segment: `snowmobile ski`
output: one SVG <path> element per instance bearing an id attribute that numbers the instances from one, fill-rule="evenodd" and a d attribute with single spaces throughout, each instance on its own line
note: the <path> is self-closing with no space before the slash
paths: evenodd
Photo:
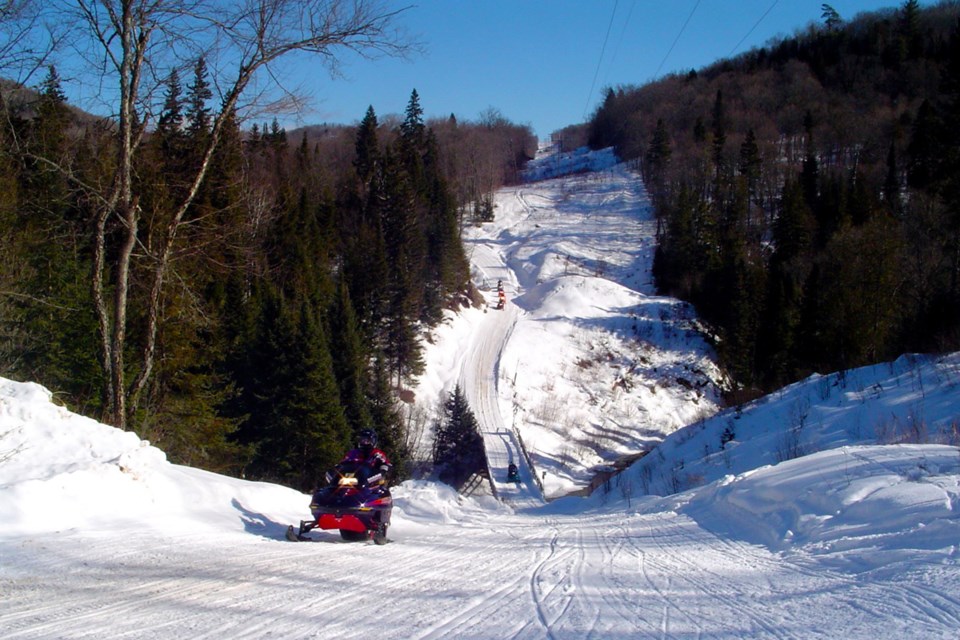
<path id="1" fill-rule="evenodd" d="M 306 541 L 311 539 L 304 536 L 298 534 L 293 525 L 289 525 L 286 531 L 285 535 L 286 539 L 293 542 Z"/>

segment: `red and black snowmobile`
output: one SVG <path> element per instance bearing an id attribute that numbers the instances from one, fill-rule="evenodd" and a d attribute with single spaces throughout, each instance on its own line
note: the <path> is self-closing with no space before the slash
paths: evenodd
<path id="1" fill-rule="evenodd" d="M 287 538 L 294 541 L 314 540 L 304 535 L 315 528 L 327 530 L 338 529 L 342 538 L 347 541 L 362 541 L 371 539 L 378 545 L 387 544 L 387 530 L 392 510 L 392 498 L 385 479 L 381 476 L 372 482 L 367 482 L 358 468 L 347 470 L 341 468 L 339 477 L 335 482 L 316 491 L 311 500 L 310 509 L 314 519 L 300 522 L 299 532 L 295 532 L 293 524 L 288 527 Z"/>

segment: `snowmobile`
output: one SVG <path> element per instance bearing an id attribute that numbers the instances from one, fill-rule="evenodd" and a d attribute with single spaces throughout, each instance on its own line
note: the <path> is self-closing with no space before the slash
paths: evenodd
<path id="1" fill-rule="evenodd" d="M 508 482 L 513 482 L 519 485 L 521 481 L 517 466 L 513 463 L 509 463 L 508 470 L 507 478 Z"/>
<path id="2" fill-rule="evenodd" d="M 304 534 L 316 528 L 327 530 L 338 529 L 344 541 L 362 541 L 371 539 L 378 545 L 387 544 L 387 530 L 392 510 L 392 498 L 383 476 L 369 483 L 363 481 L 358 469 L 340 469 L 339 478 L 333 483 L 316 491 L 312 497 L 310 509 L 314 519 L 300 522 L 299 531 L 295 531 L 293 524 L 288 527 L 286 537 L 292 541 L 313 540 Z"/>

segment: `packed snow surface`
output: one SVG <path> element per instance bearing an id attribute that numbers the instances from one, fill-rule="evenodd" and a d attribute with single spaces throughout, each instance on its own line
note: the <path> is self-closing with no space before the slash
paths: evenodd
<path id="1" fill-rule="evenodd" d="M 239 480 L 172 464 L 150 443 L 60 408 L 42 386 L 0 379 L 0 633 L 3 639 L 74 638 L 554 638 L 956 638 L 960 629 L 960 353 L 941 356 L 905 356 L 894 362 L 805 380 L 746 406 L 707 412 L 667 435 L 660 446 L 589 498 L 565 498 L 543 503 L 526 480 L 518 496 L 463 498 L 441 484 L 413 480 L 394 488 L 395 504 L 389 544 L 343 543 L 335 532 L 310 532 L 314 542 L 292 543 L 283 539 L 286 526 L 308 516 L 308 496 L 281 486 Z M 573 283 L 506 267 L 510 287 L 522 293 L 502 312 L 473 310 L 439 331 L 421 393 L 485 379 L 491 389 L 469 391 L 493 417 L 513 430 L 512 394 L 535 394 L 535 385 L 508 385 L 485 369 L 501 370 L 512 352 L 534 357 L 513 341 L 539 317 L 583 318 L 583 305 L 631 310 L 653 292 L 616 281 L 585 284 L 611 297 L 584 299 L 575 285 L 594 276 L 573 273 Z M 544 461 L 563 457 L 544 434 L 530 436 Z M 500 327 L 485 334 L 489 350 L 470 345 L 489 317 Z M 601 415 L 582 407 L 572 384 L 562 410 Z M 558 177 L 573 189 L 595 176 Z M 547 216 L 524 233 L 550 233 Z"/>

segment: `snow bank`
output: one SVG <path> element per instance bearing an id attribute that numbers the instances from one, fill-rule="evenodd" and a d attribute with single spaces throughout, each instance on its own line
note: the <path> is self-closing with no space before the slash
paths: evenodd
<path id="1" fill-rule="evenodd" d="M 137 436 L 71 412 L 53 402 L 51 392 L 34 383 L 19 383 L 0 378 L 0 536 L 52 533 L 69 529 L 94 530 L 147 525 L 170 532 L 192 531 L 203 528 L 246 533 L 260 525 L 266 534 L 275 534 L 288 517 L 307 513 L 308 497 L 287 488 L 261 483 L 252 483 L 169 463 L 164 453 Z"/>
<path id="2" fill-rule="evenodd" d="M 45 535 L 67 530 L 100 531 L 146 528 L 173 535 L 201 532 L 282 539 L 287 525 L 309 517 L 310 496 L 280 485 L 242 480 L 167 462 L 165 453 L 132 434 L 78 415 L 54 403 L 50 391 L 34 383 L 21 383 L 0 379 L 0 536 Z M 511 512 L 493 499 L 475 500 L 461 498 L 451 487 L 433 482 L 412 481 L 395 488 L 394 524 L 413 529 L 467 521 L 480 515 Z"/>
<path id="3" fill-rule="evenodd" d="M 101 488 L 111 486 L 111 507 L 133 518 L 146 516 L 155 497 L 150 479 L 153 469 L 166 463 L 165 455 L 132 433 L 124 432 L 70 412 L 54 403 L 50 392 L 39 385 L 0 380 L 0 490 L 0 534 L 15 533 L 21 530 L 46 530 L 85 525 L 92 514 L 98 512 L 103 501 Z"/>
<path id="4" fill-rule="evenodd" d="M 869 570 L 895 563 L 906 551 L 925 551 L 926 561 L 945 561 L 957 555 L 960 538 L 960 451 L 955 447 L 939 445 L 890 445 L 843 447 L 725 478 L 695 493 L 683 512 L 717 533 L 763 544 L 778 550 L 794 549 L 825 556 L 858 570 Z M 907 555 L 917 560 L 916 552 Z"/>

